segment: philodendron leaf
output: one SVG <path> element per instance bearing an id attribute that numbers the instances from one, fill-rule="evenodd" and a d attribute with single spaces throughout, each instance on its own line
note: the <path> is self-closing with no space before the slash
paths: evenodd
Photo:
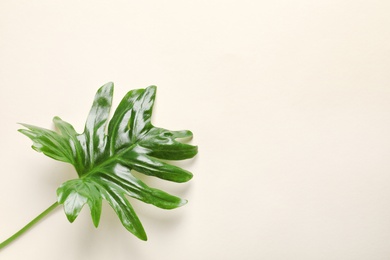
<path id="1" fill-rule="evenodd" d="M 126 195 L 164 209 L 171 209 L 184 205 L 186 201 L 162 191 L 148 186 L 132 174 L 132 170 L 148 175 L 175 182 L 186 182 L 192 178 L 192 174 L 184 169 L 169 164 L 164 160 L 180 160 L 192 158 L 197 154 L 197 147 L 179 142 L 176 138 L 191 138 L 192 134 L 189 130 L 179 131 L 171 131 L 153 126 L 151 122 L 152 110 L 156 93 L 156 87 L 152 86 L 145 89 L 132 90 L 123 98 L 110 121 L 108 119 L 112 102 L 113 84 L 107 83 L 99 89 L 96 95 L 82 134 L 78 134 L 70 124 L 55 116 L 53 120 L 58 132 L 53 131 L 25 124 L 21 124 L 26 128 L 18 130 L 33 141 L 33 149 L 54 159 L 73 164 L 80 178 L 67 181 L 57 189 L 58 203 L 63 204 L 65 214 L 70 222 L 74 221 L 85 204 L 89 206 L 93 223 L 97 227 L 100 219 L 103 198 L 114 209 L 124 227 L 142 240 L 148 239 L 144 229 L 133 208 L 127 199 Z"/>

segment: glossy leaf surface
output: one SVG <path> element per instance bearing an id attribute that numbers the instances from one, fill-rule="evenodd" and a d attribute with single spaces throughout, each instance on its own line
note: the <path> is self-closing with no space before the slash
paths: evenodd
<path id="1" fill-rule="evenodd" d="M 163 191 L 148 186 L 132 174 L 132 170 L 148 175 L 175 182 L 186 182 L 192 178 L 192 174 L 185 170 L 167 163 L 161 160 L 180 160 L 192 158 L 197 154 L 197 147 L 179 142 L 176 138 L 191 138 L 192 134 L 189 130 L 179 131 L 171 131 L 153 126 L 151 122 L 152 110 L 156 93 L 156 87 L 152 86 L 145 89 L 132 90 L 123 98 L 110 121 L 108 121 L 112 102 L 113 90 L 113 83 L 108 83 L 99 89 L 96 95 L 82 134 L 78 134 L 72 126 L 58 117 L 53 119 L 58 132 L 26 124 L 22 124 L 26 129 L 18 130 L 33 141 L 33 149 L 54 159 L 72 164 L 77 172 L 80 178 L 67 181 L 57 189 L 58 203 L 63 204 L 65 213 L 70 222 L 74 221 L 85 204 L 89 206 L 93 223 L 97 227 L 99 223 L 102 207 L 102 199 L 106 200 L 116 213 L 125 228 L 142 240 L 147 239 L 144 229 L 133 208 L 127 199 L 126 195 L 164 209 L 171 209 L 184 205 L 186 201 Z"/>

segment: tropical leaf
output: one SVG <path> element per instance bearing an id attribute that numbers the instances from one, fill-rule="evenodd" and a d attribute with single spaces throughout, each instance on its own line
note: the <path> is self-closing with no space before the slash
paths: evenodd
<path id="1" fill-rule="evenodd" d="M 175 182 L 185 182 L 193 178 L 191 173 L 174 165 L 168 164 L 165 160 L 180 160 L 192 158 L 197 154 L 197 147 L 179 142 L 178 138 L 191 138 L 192 134 L 189 130 L 179 131 L 171 131 L 153 126 L 151 122 L 152 111 L 156 93 L 156 87 L 152 86 L 145 89 L 139 89 L 128 92 L 122 100 L 113 115 L 112 119 L 108 121 L 112 103 L 113 89 L 113 83 L 107 83 L 98 90 L 86 121 L 84 131 L 81 135 L 76 132 L 72 125 L 55 116 L 53 120 L 58 132 L 26 124 L 21 124 L 26 128 L 18 130 L 33 141 L 32 148 L 54 159 L 72 164 L 77 172 L 80 178 L 67 181 L 57 189 L 58 203 L 63 204 L 64 211 L 69 221 L 73 222 L 76 218 L 85 204 L 89 206 L 94 225 L 98 227 L 102 208 L 102 199 L 106 200 L 116 213 L 124 227 L 142 240 L 148 239 L 144 229 L 133 208 L 127 199 L 126 195 L 164 209 L 173 209 L 185 204 L 186 200 L 181 199 L 165 192 L 148 186 L 132 174 L 132 170 L 148 175 Z"/>

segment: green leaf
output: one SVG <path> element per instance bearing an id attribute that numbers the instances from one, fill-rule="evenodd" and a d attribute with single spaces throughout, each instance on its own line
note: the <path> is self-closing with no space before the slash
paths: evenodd
<path id="1" fill-rule="evenodd" d="M 124 227 L 142 240 L 146 240 L 147 236 L 141 223 L 126 196 L 131 197 L 163 209 L 173 209 L 184 205 L 187 201 L 155 188 L 151 188 L 132 174 L 133 170 L 148 175 L 175 182 L 185 182 L 193 178 L 191 173 L 179 167 L 169 164 L 165 160 L 180 160 L 192 158 L 197 154 L 197 147 L 178 141 L 184 138 L 192 138 L 192 134 L 189 130 L 177 131 L 171 131 L 153 126 L 151 122 L 152 111 L 156 93 L 156 86 L 129 91 L 122 100 L 113 115 L 109 122 L 109 116 L 112 103 L 113 89 L 113 83 L 106 83 L 97 92 L 92 107 L 87 118 L 83 134 L 78 134 L 72 125 L 55 116 L 53 121 L 59 133 L 53 131 L 25 124 L 21 124 L 26 128 L 18 130 L 33 141 L 32 148 L 54 159 L 72 164 L 80 178 L 67 181 L 57 189 L 58 203 L 63 204 L 65 214 L 71 223 L 76 219 L 85 204 L 89 206 L 94 225 L 98 227 L 102 208 L 102 200 L 106 200 L 116 213 Z"/>

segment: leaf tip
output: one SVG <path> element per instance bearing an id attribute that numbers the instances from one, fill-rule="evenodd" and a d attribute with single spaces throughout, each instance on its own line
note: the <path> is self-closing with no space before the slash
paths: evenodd
<path id="1" fill-rule="evenodd" d="M 188 202 L 189 201 L 185 199 L 181 199 L 181 200 L 178 205 L 178 207 L 180 207 L 186 205 Z"/>
<path id="2" fill-rule="evenodd" d="M 77 215 L 74 215 L 68 214 L 67 213 L 65 214 L 67 218 L 70 223 L 73 223 L 77 217 Z"/>
<path id="3" fill-rule="evenodd" d="M 198 154 L 198 146 L 193 146 L 193 157 Z"/>
<path id="4" fill-rule="evenodd" d="M 150 86 L 147 87 L 147 89 L 146 87 L 144 91 L 145 95 L 150 96 L 152 100 L 154 100 L 156 95 L 157 87 L 158 86 L 152 85 Z"/>
<path id="5" fill-rule="evenodd" d="M 91 211 L 91 215 L 93 224 L 95 228 L 98 228 L 100 221 L 101 209 L 101 205 L 98 206 L 90 204 L 89 206 Z"/>
<path id="6" fill-rule="evenodd" d="M 29 127 L 27 127 L 28 125 L 24 123 L 17 122 L 17 124 L 27 128 Z M 20 130 L 19 128 L 18 132 Z"/>
<path id="7" fill-rule="evenodd" d="M 98 228 L 99 224 L 99 220 L 96 220 L 92 218 L 93 221 L 92 221 L 95 228 Z"/>
<path id="8" fill-rule="evenodd" d="M 144 229 L 143 228 L 142 226 L 141 229 L 135 230 L 127 229 L 132 233 L 138 238 L 143 241 L 147 241 L 148 239 L 147 235 Z"/>
<path id="9" fill-rule="evenodd" d="M 54 122 L 62 121 L 62 119 L 60 117 L 56 116 L 53 117 L 53 122 L 56 123 Z"/>
<path id="10" fill-rule="evenodd" d="M 110 81 L 111 82 L 108 82 L 101 87 L 101 89 L 107 89 L 105 88 L 110 89 L 110 91 L 111 93 L 114 87 L 114 83 Z"/>
<path id="11" fill-rule="evenodd" d="M 104 94 L 103 95 L 108 97 L 112 97 L 114 88 L 114 84 L 113 82 L 109 82 L 105 84 L 99 88 L 96 95 L 100 95 Z M 95 97 L 96 99 L 96 96 Z"/>
<path id="12" fill-rule="evenodd" d="M 148 89 L 154 91 L 154 93 L 157 89 L 157 86 L 155 85 L 151 85 L 146 88 L 148 91 Z"/>
<path id="13" fill-rule="evenodd" d="M 104 85 L 108 85 L 113 86 L 115 84 L 111 81 L 108 82 Z"/>
<path id="14" fill-rule="evenodd" d="M 179 179 L 174 180 L 175 182 L 180 183 L 184 183 L 189 181 L 193 178 L 193 174 L 192 173 L 188 171 L 182 170 L 182 174 Z"/>

